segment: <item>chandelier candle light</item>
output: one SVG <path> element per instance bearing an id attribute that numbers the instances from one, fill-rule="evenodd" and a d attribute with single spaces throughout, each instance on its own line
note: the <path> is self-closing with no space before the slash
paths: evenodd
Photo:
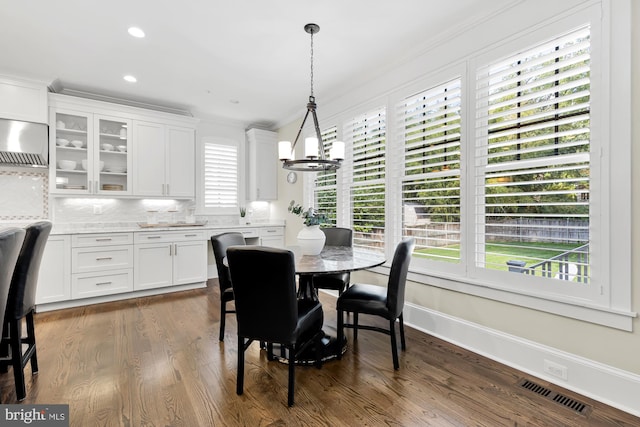
<path id="1" fill-rule="evenodd" d="M 335 170 L 339 168 L 345 156 L 345 146 L 343 141 L 334 141 L 329 152 L 329 158 L 326 157 L 316 112 L 316 106 L 313 88 L 313 37 L 314 33 L 318 33 L 320 29 L 318 25 L 310 23 L 304 26 L 305 31 L 311 35 L 311 90 L 307 106 L 307 110 L 299 130 L 293 144 L 289 141 L 280 141 L 278 146 L 279 158 L 283 163 L 283 168 L 296 171 L 310 171 Z M 305 159 L 294 159 L 293 152 L 301 134 L 306 121 L 310 113 L 314 121 L 315 137 L 305 137 L 304 153 Z"/>

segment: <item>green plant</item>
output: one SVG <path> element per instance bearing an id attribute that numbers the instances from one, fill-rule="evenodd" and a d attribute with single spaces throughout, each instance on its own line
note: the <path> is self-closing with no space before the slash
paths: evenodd
<path id="1" fill-rule="evenodd" d="M 244 218 L 246 215 L 246 208 L 242 206 L 239 207 L 240 217 Z"/>
<path id="2" fill-rule="evenodd" d="M 315 225 L 320 225 L 325 224 L 330 222 L 329 217 L 325 214 L 318 211 L 311 207 L 305 210 L 302 206 L 298 204 L 293 200 L 289 203 L 288 211 L 304 219 L 303 223 L 308 226 Z"/>

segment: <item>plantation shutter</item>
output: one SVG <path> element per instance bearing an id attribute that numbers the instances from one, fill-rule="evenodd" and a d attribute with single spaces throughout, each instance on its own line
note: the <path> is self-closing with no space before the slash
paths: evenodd
<path id="1" fill-rule="evenodd" d="M 238 208 L 238 147 L 234 145 L 219 144 L 207 142 L 204 143 L 204 208 Z"/>
<path id="2" fill-rule="evenodd" d="M 397 107 L 397 121 L 400 127 L 399 132 L 404 142 L 404 174 L 402 178 L 402 236 L 413 236 L 416 240 L 416 253 L 433 260 L 455 262 L 460 262 L 460 168 L 461 108 L 461 79 L 457 79 L 407 98 Z"/>
<path id="3" fill-rule="evenodd" d="M 344 135 L 345 143 L 350 149 L 351 158 L 349 175 L 345 181 L 349 183 L 351 206 L 350 212 L 352 225 L 354 232 L 354 245 L 384 251 L 385 209 L 385 191 L 386 117 L 385 108 L 379 108 L 357 117 L 345 124 Z"/>
<path id="4" fill-rule="evenodd" d="M 330 224 L 336 226 L 337 210 L 337 170 L 319 171 L 316 176 L 314 190 L 314 205 L 317 210 L 326 214 L 330 220 Z M 321 136 L 324 144 L 323 147 L 326 158 L 329 158 L 329 152 L 333 144 L 337 139 L 337 127 L 334 126 L 321 132 Z"/>
<path id="5" fill-rule="evenodd" d="M 476 266 L 488 269 L 500 269 L 576 282 L 587 282 L 589 277 L 590 73 L 590 28 L 584 28 L 481 69 L 477 77 L 477 85 L 476 194 L 479 207 L 476 212 Z"/>

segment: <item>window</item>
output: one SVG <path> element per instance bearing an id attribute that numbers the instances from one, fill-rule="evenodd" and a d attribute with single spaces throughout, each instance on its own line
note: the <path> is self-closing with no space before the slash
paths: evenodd
<path id="1" fill-rule="evenodd" d="M 406 98 L 398 107 L 398 114 L 404 147 L 404 175 L 402 179 L 402 236 L 413 236 L 416 240 L 415 254 L 420 257 L 434 260 L 459 263 L 460 259 L 460 199 L 461 79 L 455 80 Z"/>
<path id="2" fill-rule="evenodd" d="M 337 170 L 328 170 L 316 173 L 315 184 L 313 188 L 314 198 L 313 206 L 318 210 L 327 214 L 330 220 L 330 224 L 334 226 L 337 224 Z M 337 125 L 321 132 L 324 152 L 327 157 L 332 146 L 333 142 L 337 140 Z"/>
<path id="3" fill-rule="evenodd" d="M 417 239 L 410 273 L 415 281 L 627 330 L 631 329 L 631 237 L 631 149 L 630 70 L 631 32 L 626 5 L 612 13 L 613 4 L 593 6 L 571 10 L 556 19 L 541 21 L 490 45 L 475 43 L 476 50 L 454 62 L 442 63 L 426 53 L 366 87 L 367 98 L 353 101 L 381 106 L 351 118 L 344 113 L 333 118 L 346 145 L 346 160 L 337 175 L 337 225 L 353 227 L 355 245 L 383 250 L 389 258 L 401 238 L 411 235 Z M 317 179 L 316 196 L 333 187 Z M 386 111 L 393 111 L 393 127 L 386 128 Z M 415 77 L 398 85 L 398 78 L 406 74 Z M 426 64 L 429 68 L 421 77 L 416 70 Z"/>
<path id="4" fill-rule="evenodd" d="M 385 221 L 386 137 L 385 108 L 378 108 L 374 110 L 356 117 L 345 124 L 344 131 L 345 144 L 349 147 L 350 164 L 346 172 L 348 177 L 350 200 L 351 205 L 349 210 L 351 223 L 354 231 L 354 246 L 366 247 L 383 252 L 385 244 Z"/>
<path id="5" fill-rule="evenodd" d="M 233 141 L 214 140 L 203 141 L 204 151 L 204 178 L 203 205 L 204 209 L 222 212 L 232 208 L 234 213 L 238 210 L 238 166 L 239 162 L 238 147 Z"/>

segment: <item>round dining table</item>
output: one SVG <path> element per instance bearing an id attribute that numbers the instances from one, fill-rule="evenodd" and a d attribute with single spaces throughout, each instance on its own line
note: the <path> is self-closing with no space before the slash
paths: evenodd
<path id="1" fill-rule="evenodd" d="M 298 298 L 318 300 L 317 291 L 313 285 L 313 278 L 318 275 L 333 274 L 367 269 L 382 265 L 386 260 L 383 253 L 364 248 L 347 246 L 330 246 L 326 245 L 319 255 L 303 255 L 299 247 L 286 247 L 294 253 L 296 273 L 299 277 Z M 346 340 L 339 344 L 336 337 L 326 333 L 323 339 L 322 362 L 334 359 L 346 351 Z M 301 364 L 312 364 L 316 362 L 316 357 L 315 349 L 309 349 L 308 354 L 297 357 L 297 362 Z"/>

